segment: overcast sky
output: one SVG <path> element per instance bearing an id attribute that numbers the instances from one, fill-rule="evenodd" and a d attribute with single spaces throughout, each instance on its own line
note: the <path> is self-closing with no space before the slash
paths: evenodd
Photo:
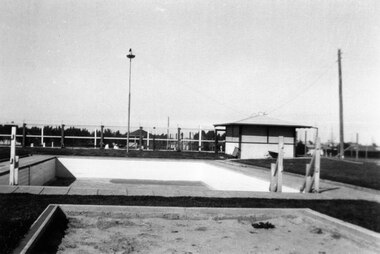
<path id="1" fill-rule="evenodd" d="M 337 49 L 342 49 L 345 133 L 345 141 L 354 141 L 356 131 L 363 143 L 380 142 L 380 8 L 379 1 L 326 1 L 124 1 L 82 1 L 48 0 L 42 1 L 0 0 L 0 54 L 1 122 L 67 123 L 127 125 L 129 60 L 125 57 L 130 47 L 137 56 L 132 62 L 131 126 L 166 126 L 167 116 L 171 118 L 171 125 L 184 127 L 211 126 L 216 123 L 242 119 L 259 112 L 267 112 L 269 116 L 302 124 L 310 124 L 319 127 L 322 140 L 330 139 L 332 131 L 337 142 L 339 123 Z"/>

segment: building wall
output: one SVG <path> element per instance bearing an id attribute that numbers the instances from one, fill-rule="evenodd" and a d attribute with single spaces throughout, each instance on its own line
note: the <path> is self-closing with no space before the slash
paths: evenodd
<path id="1" fill-rule="evenodd" d="M 278 144 L 242 144 L 241 153 L 241 159 L 249 159 L 253 158 L 255 159 L 264 158 L 268 155 L 268 151 L 278 152 Z M 293 158 L 294 156 L 294 146 L 292 145 L 284 145 L 284 158 Z"/>
<path id="2" fill-rule="evenodd" d="M 232 154 L 236 146 L 241 149 L 241 159 L 254 158 L 263 158 L 268 155 L 268 151 L 278 152 L 278 142 L 279 136 L 284 136 L 284 157 L 290 158 L 294 157 L 294 147 L 295 129 L 291 127 L 273 126 L 226 126 L 226 154 Z"/>

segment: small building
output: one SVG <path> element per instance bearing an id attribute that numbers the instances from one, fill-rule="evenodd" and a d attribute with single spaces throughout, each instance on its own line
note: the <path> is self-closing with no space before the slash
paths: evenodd
<path id="1" fill-rule="evenodd" d="M 238 121 L 219 124 L 214 124 L 215 128 L 220 127 L 224 127 L 226 132 L 225 147 L 225 153 L 232 155 L 238 151 L 239 151 L 239 158 L 243 159 L 260 158 L 264 158 L 268 156 L 269 152 L 278 152 L 279 135 L 284 137 L 284 157 L 289 158 L 295 157 L 296 136 L 296 129 L 301 128 L 313 128 L 312 126 L 296 124 L 277 119 L 271 118 L 265 115 L 258 115 Z"/>

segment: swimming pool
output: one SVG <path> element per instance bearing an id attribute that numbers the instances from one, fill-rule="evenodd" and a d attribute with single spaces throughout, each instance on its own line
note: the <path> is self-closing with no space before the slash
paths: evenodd
<path id="1" fill-rule="evenodd" d="M 57 158 L 56 173 L 56 177 L 74 177 L 77 179 L 112 179 L 114 183 L 118 179 L 132 179 L 138 181 L 144 180 L 159 181 L 180 181 L 203 182 L 210 190 L 237 191 L 251 191 L 268 192 L 269 186 L 269 181 L 242 174 L 211 162 L 202 161 L 186 160 L 154 159 L 142 159 L 116 158 L 109 159 L 107 158 L 83 158 L 62 157 Z M 297 190 L 283 185 L 283 192 L 300 192 Z"/>

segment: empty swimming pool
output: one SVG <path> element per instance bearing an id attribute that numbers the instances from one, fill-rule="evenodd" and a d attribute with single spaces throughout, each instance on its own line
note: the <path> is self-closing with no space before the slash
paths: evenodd
<path id="1" fill-rule="evenodd" d="M 97 179 L 108 179 L 110 183 L 127 183 L 131 184 L 134 180 L 139 183 L 149 182 L 181 182 L 183 186 L 187 182 L 201 182 L 210 189 L 214 190 L 237 191 L 253 191 L 268 192 L 269 184 L 268 180 L 248 176 L 210 162 L 187 160 L 149 159 L 125 159 L 85 158 L 61 157 L 57 159 L 56 168 L 56 177 L 74 177 L 80 182 L 82 178 L 86 180 Z M 283 192 L 298 192 L 298 190 L 283 186 Z"/>

